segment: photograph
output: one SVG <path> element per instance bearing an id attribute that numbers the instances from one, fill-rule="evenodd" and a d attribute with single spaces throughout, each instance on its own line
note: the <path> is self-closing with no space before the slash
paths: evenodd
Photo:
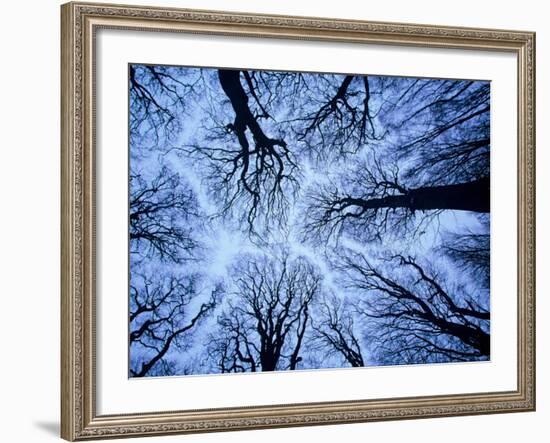
<path id="1" fill-rule="evenodd" d="M 534 411 L 536 407 L 535 204 L 535 33 L 485 13 L 476 20 L 460 8 L 452 12 L 468 17 L 463 26 L 451 21 L 387 20 L 353 5 L 347 17 L 330 10 L 233 10 L 71 2 L 61 6 L 60 321 L 61 436 L 68 441 L 345 424 Z"/>
<path id="2" fill-rule="evenodd" d="M 490 362 L 491 358 L 490 246 L 491 242 L 491 80 L 407 77 L 362 73 L 329 73 L 128 63 L 128 262 L 128 374 L 130 378 L 354 368 L 384 366 Z"/>
<path id="3" fill-rule="evenodd" d="M 133 0 L 128 4 L 99 0 L 32 0 L 5 2 L 2 26 L 2 145 L 2 287 L 1 441 L 41 443 L 129 440 L 139 443 L 351 443 L 355 442 L 410 443 L 540 442 L 548 432 L 550 413 L 550 339 L 550 298 L 544 292 L 550 285 L 550 231 L 543 228 L 550 220 L 550 175 L 543 168 L 550 163 L 550 107 L 544 97 L 550 95 L 550 28 L 546 2 L 525 0 L 517 4 L 468 0 L 452 5 L 436 0 L 367 2 L 286 0 Z"/>

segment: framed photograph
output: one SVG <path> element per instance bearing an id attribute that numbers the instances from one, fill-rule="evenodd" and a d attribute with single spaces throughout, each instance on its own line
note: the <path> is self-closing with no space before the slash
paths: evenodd
<path id="1" fill-rule="evenodd" d="M 535 410 L 535 35 L 527 32 L 82 3 L 62 5 L 62 372 L 62 438 L 74 440 L 510 412 Z"/>

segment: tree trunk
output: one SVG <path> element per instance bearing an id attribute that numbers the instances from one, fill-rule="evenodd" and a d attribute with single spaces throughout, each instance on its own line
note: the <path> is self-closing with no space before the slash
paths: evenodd
<path id="1" fill-rule="evenodd" d="M 261 365 L 262 367 L 262 371 L 265 372 L 275 371 L 278 359 L 275 355 L 267 354 L 269 355 L 264 355 L 260 356 Z"/>
<path id="2" fill-rule="evenodd" d="M 471 182 L 440 186 L 424 187 L 409 190 L 406 194 L 370 199 L 358 199 L 350 198 L 343 202 L 351 206 L 358 206 L 364 209 L 397 208 L 407 208 L 412 211 L 421 210 L 461 210 L 485 213 L 490 213 L 490 180 L 487 176 L 478 180 Z"/>
<path id="3" fill-rule="evenodd" d="M 249 148 L 244 135 L 244 130 L 248 127 L 255 139 L 257 144 L 264 148 L 272 148 L 276 145 L 281 146 L 285 146 L 284 141 L 270 138 L 263 131 L 253 114 L 248 104 L 248 97 L 240 81 L 240 71 L 234 70 L 223 70 L 219 69 L 218 74 L 219 80 L 223 90 L 229 99 L 235 113 L 234 129 L 238 135 L 240 144 L 245 148 Z"/>
<path id="4" fill-rule="evenodd" d="M 460 325 L 444 321 L 442 322 L 434 322 L 442 327 L 443 331 L 453 335 L 458 338 L 463 342 L 471 346 L 480 352 L 481 355 L 488 356 L 490 355 L 490 335 L 486 333 L 479 328 L 475 327 L 469 327 L 464 325 Z"/>

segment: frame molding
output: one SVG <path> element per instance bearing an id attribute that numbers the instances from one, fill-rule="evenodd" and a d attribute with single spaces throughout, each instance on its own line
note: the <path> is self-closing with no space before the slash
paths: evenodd
<path id="1" fill-rule="evenodd" d="M 114 437 L 235 430 L 481 414 L 535 410 L 535 33 L 529 32 L 402 24 L 193 10 L 82 3 L 69 3 L 61 6 L 61 270 L 61 436 L 69 441 Z M 94 35 L 98 27 L 161 32 L 180 32 L 296 39 L 471 49 L 514 52 L 518 58 L 518 384 L 517 391 L 453 395 L 231 408 L 98 416 L 95 407 L 95 254 L 94 75 Z"/>

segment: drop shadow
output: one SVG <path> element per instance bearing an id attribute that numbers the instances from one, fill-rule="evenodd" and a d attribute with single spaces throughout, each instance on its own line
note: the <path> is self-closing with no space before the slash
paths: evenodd
<path id="1" fill-rule="evenodd" d="M 38 422 L 34 422 L 34 426 L 42 430 L 48 434 L 53 435 L 58 437 L 60 434 L 60 427 L 58 422 L 50 421 L 36 421 Z"/>

